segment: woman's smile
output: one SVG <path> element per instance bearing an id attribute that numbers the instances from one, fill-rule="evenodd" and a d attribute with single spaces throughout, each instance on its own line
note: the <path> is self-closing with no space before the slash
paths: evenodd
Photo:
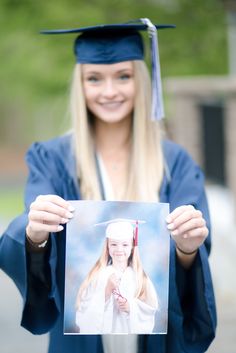
<path id="1" fill-rule="evenodd" d="M 99 103 L 104 109 L 112 111 L 115 111 L 121 107 L 124 102 L 125 101 L 112 101 L 110 102 L 105 102 Z"/>
<path id="2" fill-rule="evenodd" d="M 131 116 L 134 106 L 135 89 L 134 74 L 134 70 L 132 62 L 128 61 L 115 64 L 107 65 L 84 64 L 82 69 L 83 75 L 83 85 L 86 103 L 88 108 L 95 118 L 102 120 L 103 122 L 110 123 L 118 122 L 126 118 Z"/>

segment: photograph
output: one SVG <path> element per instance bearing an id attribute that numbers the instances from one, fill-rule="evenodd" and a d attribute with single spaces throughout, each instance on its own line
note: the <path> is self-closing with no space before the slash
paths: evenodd
<path id="1" fill-rule="evenodd" d="M 169 253 L 170 239 L 165 220 L 169 211 L 169 205 L 165 203 L 158 203 L 115 201 L 71 201 L 75 211 L 73 220 L 67 225 L 66 238 L 65 302 L 64 311 L 64 334 L 165 334 L 167 330 L 169 267 Z"/>

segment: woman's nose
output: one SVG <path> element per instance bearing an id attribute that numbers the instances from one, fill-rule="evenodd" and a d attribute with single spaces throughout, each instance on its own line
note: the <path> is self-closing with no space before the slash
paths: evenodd
<path id="1" fill-rule="evenodd" d="M 113 80 L 109 79 L 110 80 L 106 80 L 104 84 L 103 91 L 103 95 L 106 97 L 111 98 L 115 96 L 116 96 L 117 92 L 117 89 L 115 84 Z"/>

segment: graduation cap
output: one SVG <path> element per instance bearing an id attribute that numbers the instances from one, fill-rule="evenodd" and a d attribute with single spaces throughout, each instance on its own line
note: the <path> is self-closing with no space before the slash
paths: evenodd
<path id="1" fill-rule="evenodd" d="M 144 60 L 144 50 L 142 38 L 138 31 L 148 31 L 151 41 L 152 80 L 152 105 L 151 120 L 159 120 L 164 117 L 164 112 L 162 92 L 159 54 L 158 47 L 157 30 L 168 28 L 173 28 L 176 26 L 167 24 L 163 25 L 153 25 L 150 20 L 146 18 L 143 18 L 136 21 L 131 21 L 127 23 L 102 25 L 70 29 L 43 30 L 39 33 L 46 34 L 64 34 L 77 33 L 81 34 L 76 39 L 74 45 L 74 51 L 77 63 L 104 64 L 112 64 L 124 61 L 135 60 Z"/>
<path id="2" fill-rule="evenodd" d="M 134 246 L 138 246 L 138 228 L 139 224 L 142 224 L 146 222 L 142 220 L 125 219 L 121 218 L 117 218 L 111 220 L 96 224 L 94 225 L 97 226 L 106 226 L 106 231 L 105 233 L 107 238 L 115 240 L 130 240 L 134 239 Z"/>

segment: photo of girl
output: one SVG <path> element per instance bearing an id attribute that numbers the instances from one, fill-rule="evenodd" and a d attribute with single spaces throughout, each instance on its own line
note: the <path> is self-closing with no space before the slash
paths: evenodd
<path id="1" fill-rule="evenodd" d="M 79 289 L 76 301 L 76 323 L 79 333 L 125 333 L 148 334 L 152 333 L 155 322 L 155 314 L 158 309 L 158 298 L 153 284 L 144 271 L 140 259 L 138 245 L 138 231 L 139 225 L 146 222 L 127 219 L 114 219 L 107 222 L 96 224 L 106 226 L 105 236 L 106 238 L 101 255 L 81 285 Z"/>

